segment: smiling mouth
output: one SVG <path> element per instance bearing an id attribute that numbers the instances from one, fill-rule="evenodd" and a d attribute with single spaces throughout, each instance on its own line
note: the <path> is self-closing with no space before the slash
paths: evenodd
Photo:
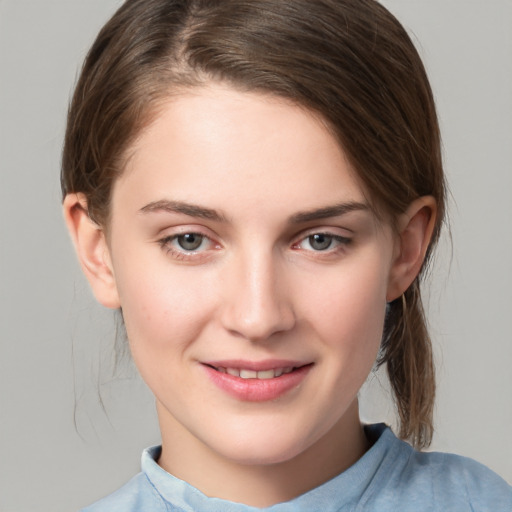
<path id="1" fill-rule="evenodd" d="M 239 368 L 208 365 L 206 365 L 218 372 L 226 374 L 243 379 L 252 379 L 267 380 L 277 378 L 291 373 L 305 366 L 309 366 L 311 365 L 296 366 L 298 367 L 291 366 L 255 371 L 257 370 Z"/>
<path id="2" fill-rule="evenodd" d="M 314 364 L 313 362 L 304 364 L 297 361 L 272 361 L 259 362 L 227 360 L 225 361 L 215 361 L 203 362 L 202 365 L 211 381 L 220 389 L 240 401 L 253 402 L 261 402 L 274 400 L 283 396 L 300 385 L 307 377 Z"/>

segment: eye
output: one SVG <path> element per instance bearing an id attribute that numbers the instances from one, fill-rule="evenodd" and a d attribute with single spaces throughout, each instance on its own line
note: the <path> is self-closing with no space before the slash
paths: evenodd
<path id="1" fill-rule="evenodd" d="M 203 234 L 191 231 L 168 236 L 158 241 L 160 245 L 168 255 L 178 260 L 184 260 L 189 259 L 193 261 L 201 260 L 208 256 L 210 250 L 219 248 L 219 245 L 207 236 Z"/>
<path id="2" fill-rule="evenodd" d="M 296 244 L 295 244 L 293 248 L 316 252 L 331 252 L 349 244 L 351 240 L 345 237 L 328 233 L 323 233 L 314 233 L 302 239 Z"/>
<path id="3" fill-rule="evenodd" d="M 330 248 L 333 242 L 333 236 L 327 234 L 320 233 L 311 235 L 307 238 L 309 244 L 311 248 L 317 251 L 322 251 L 326 250 Z"/>
<path id="4" fill-rule="evenodd" d="M 206 237 L 197 233 L 184 233 L 186 234 L 176 236 L 175 239 L 176 243 L 179 247 L 185 251 L 195 251 L 199 249 L 203 243 Z"/>

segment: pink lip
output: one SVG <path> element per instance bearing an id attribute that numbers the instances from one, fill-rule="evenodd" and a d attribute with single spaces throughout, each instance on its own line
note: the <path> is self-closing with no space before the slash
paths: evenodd
<path id="1" fill-rule="evenodd" d="M 233 397 L 241 401 L 260 402 L 274 400 L 282 396 L 302 383 L 314 364 L 306 364 L 295 361 L 273 360 L 258 362 L 236 360 L 224 361 L 201 363 L 211 381 L 219 388 Z M 219 372 L 214 367 L 246 369 L 256 371 L 263 371 L 273 369 L 291 367 L 295 368 L 292 372 L 270 379 L 246 379 Z"/>

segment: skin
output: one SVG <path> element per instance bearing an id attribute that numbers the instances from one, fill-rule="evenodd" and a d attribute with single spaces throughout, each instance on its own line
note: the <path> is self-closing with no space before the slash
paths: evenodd
<path id="1" fill-rule="evenodd" d="M 114 185 L 108 236 L 87 217 L 84 195 L 71 193 L 64 202 L 65 216 L 84 270 L 99 301 L 110 308 L 122 308 L 132 354 L 141 374 L 156 398 L 163 448 L 159 463 L 165 470 L 197 487 L 205 494 L 261 507 L 291 499 L 324 482 L 355 463 L 369 447 L 358 416 L 357 393 L 370 372 L 379 349 L 387 302 L 401 295 L 419 271 L 432 230 L 436 207 L 432 198 L 419 198 L 398 221 L 398 233 L 387 224 L 378 222 L 367 205 L 365 192 L 339 145 L 319 119 L 310 112 L 279 99 L 212 84 L 174 97 L 163 105 L 155 121 L 138 138 L 124 172 Z M 205 370 L 205 362 L 235 360 L 258 363 L 278 359 L 309 365 L 306 376 L 296 386 L 272 400 L 254 401 L 236 398 L 214 384 Z M 325 208 L 349 204 L 348 211 L 325 212 Z"/>

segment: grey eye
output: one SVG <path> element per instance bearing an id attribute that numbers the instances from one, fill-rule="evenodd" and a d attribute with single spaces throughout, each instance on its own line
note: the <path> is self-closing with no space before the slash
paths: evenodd
<path id="1" fill-rule="evenodd" d="M 198 249 L 202 244 L 204 240 L 204 236 L 196 233 L 185 233 L 187 234 L 180 235 L 176 237 L 176 241 L 180 248 L 186 251 L 193 251 Z"/>
<path id="2" fill-rule="evenodd" d="M 333 240 L 333 236 L 325 234 L 319 233 L 309 236 L 308 239 L 309 243 L 312 249 L 319 251 L 327 250 L 331 245 Z"/>

